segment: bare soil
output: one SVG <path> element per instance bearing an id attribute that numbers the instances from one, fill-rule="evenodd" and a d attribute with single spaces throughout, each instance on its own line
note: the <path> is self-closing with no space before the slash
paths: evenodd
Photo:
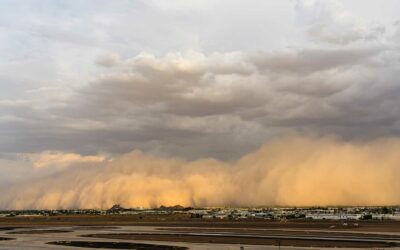
<path id="1" fill-rule="evenodd" d="M 16 231 L 6 233 L 8 234 L 47 234 L 60 233 L 64 233 L 73 232 L 69 230 L 25 230 L 23 231 Z"/>
<path id="2" fill-rule="evenodd" d="M 55 242 L 50 242 L 46 244 L 58 245 L 78 247 L 91 248 L 97 248 L 120 249 L 126 249 L 147 250 L 184 250 L 188 249 L 185 247 L 181 247 L 164 245 L 146 244 L 137 243 L 117 242 L 99 242 L 79 241 L 59 241 Z"/>
<path id="3" fill-rule="evenodd" d="M 13 240 L 13 238 L 10 238 L 0 237 L 0 241 L 7 240 Z"/>
<path id="4" fill-rule="evenodd" d="M 282 234 L 294 236 L 315 236 L 344 237 L 366 237 L 370 239 L 377 238 L 384 238 L 390 240 L 396 239 L 400 241 L 400 235 L 388 234 L 376 234 L 371 232 L 367 232 L 331 231 L 298 230 L 296 229 L 293 230 L 289 229 L 277 229 L 271 230 L 267 229 L 237 228 L 234 229 L 230 228 L 192 228 L 184 230 L 177 228 L 158 228 L 158 230 L 171 232 L 178 233 L 229 233 L 259 235 L 282 235 Z"/>
<path id="5" fill-rule="evenodd" d="M 304 239 L 280 239 L 279 237 L 275 238 L 266 239 L 246 237 L 216 236 L 201 236 L 183 235 L 155 234 L 147 234 L 131 233 L 129 234 L 102 234 L 88 235 L 87 237 L 103 238 L 110 239 L 136 240 L 157 241 L 181 242 L 200 243 L 208 243 L 231 244 L 267 245 L 273 245 L 305 247 L 325 247 L 344 248 L 344 247 L 360 248 L 391 247 L 396 247 L 400 245 L 392 242 L 365 242 L 354 240 L 355 241 L 337 240 L 326 240 Z"/>
<path id="6" fill-rule="evenodd" d="M 14 227 L 0 227 L 0 231 L 5 231 L 17 229 Z"/>
<path id="7" fill-rule="evenodd" d="M 136 226 L 176 227 L 220 228 L 265 229 L 284 229 L 307 230 L 357 231 L 368 232 L 400 232 L 400 221 L 391 221 L 387 220 L 381 221 L 376 220 L 366 221 L 347 221 L 348 226 L 343 226 L 343 221 L 317 220 L 292 220 L 284 222 L 272 220 L 255 219 L 235 220 L 224 220 L 214 219 L 210 220 L 198 219 L 191 219 L 188 215 L 182 214 L 174 214 L 170 215 L 147 215 L 143 216 L 133 215 L 74 215 L 38 217 L 0 217 L 0 228 L 15 227 L 67 226 L 125 226 L 129 225 Z M 358 223 L 358 227 L 353 226 L 354 223 Z"/>

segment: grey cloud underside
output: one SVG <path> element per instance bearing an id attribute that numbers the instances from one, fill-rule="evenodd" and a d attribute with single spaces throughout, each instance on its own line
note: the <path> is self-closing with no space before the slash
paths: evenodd
<path id="1" fill-rule="evenodd" d="M 373 22 L 368 22 L 354 15 L 344 8 L 342 4 L 336 1 L 317 1 L 312 3 L 305 1 L 297 1 L 295 7 L 298 20 L 304 23 L 306 32 L 313 41 L 319 43 L 324 43 L 338 45 L 345 45 L 357 42 L 374 41 L 379 40 L 386 31 L 386 27 Z"/>
<path id="2" fill-rule="evenodd" d="M 159 154 L 169 154 L 192 158 L 208 156 L 226 159 L 235 158 L 258 147 L 270 137 L 297 131 L 312 134 L 335 134 L 349 139 L 393 135 L 399 135 L 400 124 L 398 76 L 400 72 L 398 48 L 387 46 L 363 47 L 350 47 L 343 49 L 294 49 L 272 52 L 245 52 L 204 54 L 193 52 L 184 54 L 172 53 L 162 57 L 145 54 L 112 65 L 109 71 L 83 87 L 74 89 L 66 96 L 48 98 L 45 93 L 29 101 L 0 101 L 0 151 L 4 153 L 37 152 L 48 150 L 74 151 L 85 154 L 101 152 L 122 153 L 136 148 Z"/>

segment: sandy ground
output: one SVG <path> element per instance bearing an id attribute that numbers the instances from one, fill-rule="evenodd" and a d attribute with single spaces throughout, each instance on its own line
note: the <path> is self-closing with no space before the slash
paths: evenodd
<path id="1" fill-rule="evenodd" d="M 241 249 L 278 249 L 278 241 L 282 245 L 280 249 L 307 249 L 311 246 L 319 250 L 323 246 L 345 247 L 344 249 L 352 249 L 356 247 L 363 247 L 367 249 L 380 249 L 384 246 L 388 246 L 386 242 L 400 244 L 400 222 L 388 221 L 375 221 L 357 222 L 360 226 L 354 227 L 351 222 L 345 227 L 342 222 L 322 221 L 291 221 L 285 222 L 260 220 L 234 221 L 208 221 L 196 219 L 190 219 L 183 217 L 172 217 L 164 216 L 139 218 L 132 216 L 54 216 L 50 217 L 20 217 L 0 218 L 0 238 L 16 238 L 12 240 L 0 241 L 0 250 L 5 249 L 91 249 L 66 246 L 47 245 L 48 242 L 69 241 L 116 242 L 144 243 L 186 247 L 190 249 Z M 93 237 L 82 237 L 82 235 L 92 235 Z M 290 237 L 301 237 L 294 239 Z M 399 247 L 389 249 L 400 249 Z"/>
<path id="2" fill-rule="evenodd" d="M 293 237 L 289 234 L 282 234 L 278 236 L 270 237 L 261 237 L 257 235 L 245 234 L 209 234 L 205 233 L 201 234 L 195 234 L 191 233 L 185 234 L 152 234 L 148 233 L 144 234 L 136 233 L 131 233 L 127 234 L 99 234 L 91 235 L 91 237 L 98 238 L 134 240 L 168 241 L 175 242 L 207 243 L 237 244 L 252 245 L 273 245 L 309 247 L 336 247 L 375 248 L 391 247 L 400 245 L 395 243 L 396 241 L 389 243 L 384 242 L 383 240 L 375 241 L 370 240 L 369 242 L 363 241 L 367 238 L 341 237 L 309 237 L 299 236 Z M 396 239 L 400 242 L 400 238 Z"/>
<path id="3" fill-rule="evenodd" d="M 147 227 L 123 226 L 117 229 L 100 229 L 96 228 L 92 229 L 87 228 L 83 230 L 77 230 L 67 233 L 59 233 L 45 234 L 41 233 L 35 234 L 31 233 L 26 235 L 22 234 L 16 234 L 12 236 L 16 239 L 15 240 L 5 241 L 0 241 L 0 250 L 11 250 L 30 249 L 34 250 L 45 249 L 93 249 L 91 248 L 80 248 L 64 246 L 58 246 L 45 244 L 49 242 L 60 241 L 87 241 L 87 238 L 79 237 L 83 234 L 106 233 L 113 233 L 152 232 L 157 231 L 157 229 L 153 227 Z M 277 249 L 275 246 L 264 246 L 236 244 L 221 244 L 199 243 L 180 242 L 160 241 L 148 241 L 142 240 L 138 241 L 126 240 L 118 240 L 118 242 L 131 242 L 153 244 L 158 244 L 181 247 L 186 247 L 189 249 L 198 250 L 215 249 L 234 250 L 232 249 L 240 250 L 242 246 L 246 249 L 262 250 Z M 91 237 L 90 241 L 103 242 L 115 242 L 115 240 L 105 239 L 92 239 Z M 11 235 L 6 232 L 1 232 L 0 237 Z M 288 249 L 299 250 L 305 248 L 280 248 L 283 249 Z M 73 230 L 73 227 L 64 227 L 63 230 Z M 62 228 L 49 228 L 49 230 L 57 230 Z"/>
<path id="4" fill-rule="evenodd" d="M 259 219 L 233 220 L 221 220 L 215 219 L 211 220 L 197 219 L 191 219 L 188 215 L 182 214 L 174 214 L 172 215 L 87 215 L 54 216 L 40 217 L 0 217 L 0 229 L 10 227 L 49 226 L 87 226 L 131 226 L 140 225 L 144 226 L 187 227 L 203 227 L 226 228 L 253 228 L 276 229 L 286 229 L 317 230 L 330 229 L 333 225 L 335 230 L 350 231 L 354 229 L 358 231 L 393 232 L 400 232 L 400 221 L 352 221 L 348 222 L 348 226 L 343 226 L 341 221 L 319 220 L 297 220 L 284 222 Z M 358 223 L 360 227 L 354 228 L 353 223 Z"/>

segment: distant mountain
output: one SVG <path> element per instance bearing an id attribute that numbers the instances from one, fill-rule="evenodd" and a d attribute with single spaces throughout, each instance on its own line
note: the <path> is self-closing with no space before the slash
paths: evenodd
<path id="1" fill-rule="evenodd" d="M 170 206 L 163 206 L 163 205 L 158 208 L 161 210 L 177 210 L 179 211 L 190 210 L 193 208 L 189 207 L 185 207 L 180 205 Z"/>
<path id="2" fill-rule="evenodd" d="M 114 205 L 109 209 L 106 211 L 111 212 L 116 212 L 123 211 L 126 209 L 124 208 L 118 204 L 116 204 Z"/>

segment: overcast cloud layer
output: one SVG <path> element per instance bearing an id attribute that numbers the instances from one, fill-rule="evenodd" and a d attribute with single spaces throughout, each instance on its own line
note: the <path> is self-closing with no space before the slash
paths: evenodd
<path id="1" fill-rule="evenodd" d="M 101 165 L 135 149 L 159 157 L 178 157 L 189 161 L 204 158 L 212 158 L 231 163 L 276 138 L 297 135 L 314 138 L 333 136 L 350 143 L 368 143 L 385 137 L 395 141 L 400 135 L 400 21 L 397 16 L 400 5 L 399 1 L 245 1 L 171 1 L 167 4 L 163 1 L 31 1 L 1 1 L 0 9 L 0 188 L 31 179 L 68 171 L 69 166 Z M 99 201 L 96 205 L 103 206 L 105 201 Z"/>

